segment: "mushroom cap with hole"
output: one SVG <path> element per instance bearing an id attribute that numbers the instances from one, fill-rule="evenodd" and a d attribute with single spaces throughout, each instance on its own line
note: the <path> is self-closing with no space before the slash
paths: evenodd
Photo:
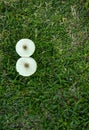
<path id="1" fill-rule="evenodd" d="M 16 63 L 16 71 L 20 74 L 18 75 L 26 76 L 30 76 L 36 72 L 37 68 L 37 64 L 35 60 L 33 58 L 29 57 L 30 58 L 19 58 Z"/>
<path id="2" fill-rule="evenodd" d="M 33 41 L 29 39 L 22 39 L 18 41 L 16 45 L 16 52 L 17 52 L 19 56 L 24 57 L 28 57 L 32 55 L 34 53 L 35 49 L 35 45 Z"/>

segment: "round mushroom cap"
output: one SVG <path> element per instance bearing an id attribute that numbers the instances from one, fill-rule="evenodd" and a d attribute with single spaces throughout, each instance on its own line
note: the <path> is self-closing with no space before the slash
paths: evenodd
<path id="1" fill-rule="evenodd" d="M 19 56 L 24 57 L 28 57 L 32 55 L 34 53 L 35 49 L 35 45 L 33 41 L 29 39 L 22 39 L 18 41 L 16 45 L 16 52 L 17 52 Z"/>
<path id="2" fill-rule="evenodd" d="M 37 68 L 37 64 L 35 60 L 33 58 L 29 57 L 30 58 L 19 58 L 17 62 L 16 63 L 16 71 L 20 74 L 18 75 L 26 76 L 30 76 L 36 72 Z"/>

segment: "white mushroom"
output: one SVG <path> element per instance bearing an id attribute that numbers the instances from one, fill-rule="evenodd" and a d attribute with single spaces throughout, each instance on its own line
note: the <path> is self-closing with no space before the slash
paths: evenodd
<path id="1" fill-rule="evenodd" d="M 22 57 L 28 57 L 32 55 L 34 53 L 35 49 L 35 45 L 33 41 L 29 39 L 22 39 L 18 41 L 16 45 L 16 51 L 18 54 L 19 55 Z"/>
<path id="2" fill-rule="evenodd" d="M 29 76 L 35 73 L 37 68 L 37 64 L 35 60 L 33 58 L 29 57 L 30 58 L 19 58 L 16 64 L 16 69 L 19 74 L 23 76 Z"/>

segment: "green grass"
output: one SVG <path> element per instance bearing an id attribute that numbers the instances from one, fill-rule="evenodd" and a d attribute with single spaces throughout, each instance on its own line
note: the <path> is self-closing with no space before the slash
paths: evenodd
<path id="1" fill-rule="evenodd" d="M 37 0 L 1 0 L 0 3 L 0 130 L 89 130 L 89 30 L 88 9 L 84 8 L 84 6 L 76 0 L 62 0 L 60 3 L 60 0 Z M 22 38 L 29 38 L 34 41 L 36 46 L 36 50 L 32 57 L 37 61 L 38 67 L 36 73 L 30 77 L 22 77 L 16 72 L 15 65 L 19 57 L 15 50 L 15 46 L 18 40 Z"/>

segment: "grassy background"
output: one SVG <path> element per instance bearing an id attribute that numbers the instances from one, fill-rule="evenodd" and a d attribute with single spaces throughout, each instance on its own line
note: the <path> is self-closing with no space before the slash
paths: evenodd
<path id="1" fill-rule="evenodd" d="M 78 0 L 37 0 L 1 0 L 0 3 L 0 130 L 89 130 L 89 23 L 89 19 L 88 12 L 89 14 L 88 5 L 85 9 L 85 3 L 81 2 L 78 2 Z M 36 50 L 32 57 L 37 61 L 38 68 L 36 73 L 30 77 L 25 77 L 19 76 L 16 71 L 15 66 L 16 62 L 19 57 L 15 50 L 15 46 L 18 40 L 22 38 L 29 38 L 34 41 L 36 46 Z"/>

